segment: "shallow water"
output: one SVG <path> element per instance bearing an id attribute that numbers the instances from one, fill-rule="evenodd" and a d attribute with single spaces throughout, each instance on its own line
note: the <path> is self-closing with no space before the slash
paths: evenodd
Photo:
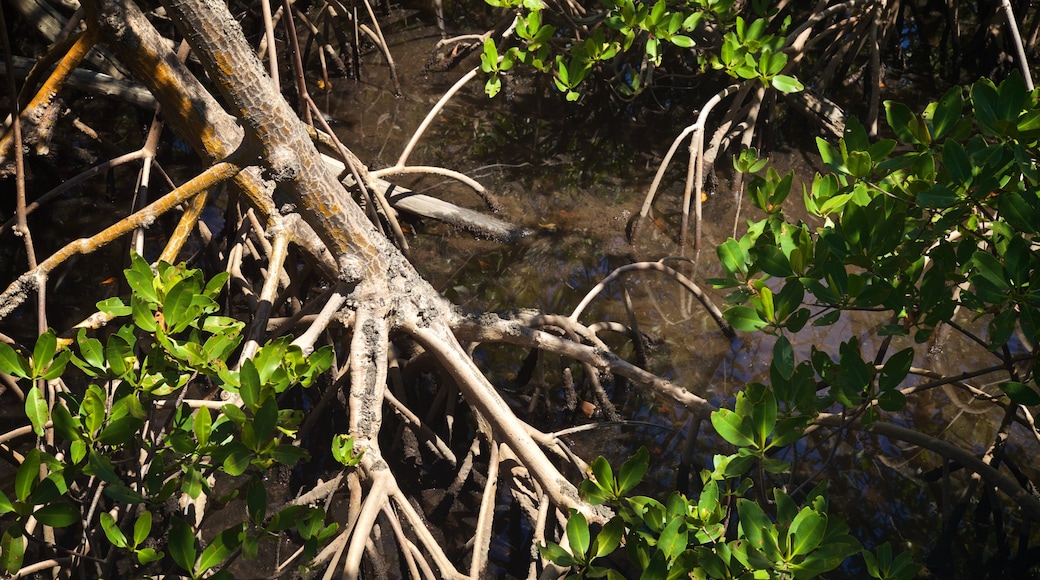
<path id="1" fill-rule="evenodd" d="M 487 101 L 478 79 L 448 104 L 412 155 L 409 163 L 447 166 L 478 179 L 501 202 L 497 217 L 532 228 L 534 234 L 510 244 L 487 241 L 428 220 L 409 219 L 412 260 L 437 289 L 463 308 L 473 310 L 532 308 L 549 313 L 568 314 L 587 292 L 619 265 L 684 253 L 689 259 L 681 271 L 696 282 L 719 274 L 714 250 L 753 209 L 745 202 L 740 220 L 735 219 L 736 204 L 720 160 L 721 187 L 705 204 L 705 249 L 699 253 L 676 244 L 684 164 L 673 165 L 655 205 L 654 216 L 633 246 L 626 237 L 664 151 L 686 121 L 680 117 L 650 125 L 619 117 L 609 130 L 576 124 L 576 115 L 550 107 L 528 94 Z M 935 456 L 908 445 L 859 431 L 846 431 L 836 437 L 803 439 L 788 455 L 799 477 L 829 480 L 833 510 L 844 518 L 868 548 L 886 541 L 923 559 L 940 533 L 943 497 L 939 483 L 923 481 L 919 474 L 942 466 Z M 731 404 L 734 391 L 750 380 L 767 382 L 771 337 L 744 334 L 730 344 L 691 296 L 654 272 L 625 277 L 640 329 L 653 337 L 650 369 L 718 405 Z M 453 82 L 479 61 L 472 55 L 452 72 L 427 72 L 422 68 L 438 37 L 433 30 L 416 22 L 389 36 L 404 91 L 402 97 L 393 96 L 383 62 L 373 55 L 364 62 L 365 82 L 338 81 L 326 102 L 342 139 L 375 168 L 393 162 L 430 107 Z M 679 449 L 690 434 L 691 418 L 687 411 L 660 397 L 627 391 L 612 394 L 627 427 L 608 424 L 567 438 L 586 460 L 601 454 L 618 463 L 642 444 L 652 448 L 655 484 L 664 489 L 673 485 Z M 951 440 L 981 453 L 1001 419 L 998 410 L 979 414 L 953 404 L 941 390 L 917 396 L 913 407 L 884 419 Z M 870 330 L 879 322 L 863 315 L 823 328 L 807 327 L 795 340 L 799 361 L 806 357 L 812 344 L 836 345 L 856 334 L 869 358 L 880 345 Z M 811 179 L 815 152 L 811 141 L 790 137 L 790 149 L 779 143 L 770 156 L 781 171 L 795 170 L 796 180 Z M 414 190 L 477 209 L 485 209 L 473 193 L 440 177 L 400 181 Z M 615 283 L 595 300 L 581 320 L 628 322 L 621 285 Z M 988 356 L 967 343 L 948 344 L 942 361 L 916 361 L 918 367 L 940 362 L 950 374 L 976 365 Z M 526 536 L 516 529 L 504 529 L 495 542 L 492 556 L 507 576 L 511 553 L 526 558 Z M 696 434 L 697 460 L 704 463 L 724 447 L 706 423 Z M 987 567 L 971 540 L 956 545 L 965 551 L 952 556 L 967 575 Z M 1018 427 L 1008 456 L 1029 457 L 1038 452 L 1036 442 Z M 523 361 L 492 351 L 477 354 L 480 362 L 490 369 L 515 368 Z M 565 413 L 541 418 L 546 429 L 560 429 L 586 419 Z M 844 571 L 850 578 L 862 575 L 862 562 L 854 558 Z M 491 375 L 508 393 L 513 371 Z M 1016 512 L 1004 509 L 1012 530 Z M 796 132 L 782 127 L 775 131 L 781 137 Z M 724 296 L 708 291 L 717 304 Z"/>

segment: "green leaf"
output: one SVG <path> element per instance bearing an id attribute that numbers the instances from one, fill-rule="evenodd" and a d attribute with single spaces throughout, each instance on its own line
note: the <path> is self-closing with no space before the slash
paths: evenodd
<path id="1" fill-rule="evenodd" d="M 775 428 L 778 408 L 775 396 L 763 385 L 756 383 L 747 384 L 744 393 L 752 405 L 751 409 L 751 427 L 754 433 L 757 448 L 762 449 L 766 448 L 766 440 Z"/>
<path id="2" fill-rule="evenodd" d="M 251 535 L 246 535 L 243 539 L 242 551 L 243 557 L 247 560 L 251 560 L 256 558 L 258 553 L 258 538 Z"/>
<path id="3" fill-rule="evenodd" d="M 152 548 L 143 548 L 137 552 L 137 557 L 140 564 L 145 565 L 161 560 L 165 557 L 165 553 L 159 552 Z"/>
<path id="4" fill-rule="evenodd" d="M 12 533 L 18 528 L 7 528 L 0 539 L 0 567 L 9 573 L 14 574 L 21 568 L 27 541 L 23 535 Z"/>
<path id="5" fill-rule="evenodd" d="M 646 474 L 649 463 L 649 451 L 645 446 L 641 446 L 635 455 L 630 458 L 621 466 L 617 480 L 619 496 L 624 496 L 638 484 Z"/>
<path id="6" fill-rule="evenodd" d="M 87 337 L 85 329 L 81 328 L 78 334 L 77 341 L 83 360 L 96 369 L 103 369 L 105 365 L 103 349 L 101 342 L 95 338 Z"/>
<path id="7" fill-rule="evenodd" d="M 734 329 L 747 332 L 751 332 L 760 330 L 768 325 L 766 321 L 762 319 L 758 312 L 753 308 L 745 306 L 735 306 L 726 310 L 723 314 L 725 319 Z"/>
<path id="8" fill-rule="evenodd" d="M 673 35 L 668 39 L 675 45 L 684 48 L 689 48 L 694 47 L 695 43 L 693 39 L 687 36 L 683 35 Z"/>
<path id="9" fill-rule="evenodd" d="M 935 140 L 939 140 L 946 136 L 957 124 L 961 120 L 964 101 L 962 88 L 958 85 L 949 90 L 940 98 L 930 116 L 931 132 Z"/>
<path id="10" fill-rule="evenodd" d="M 132 316 L 135 324 L 141 329 L 148 333 L 156 332 L 158 326 L 155 313 L 144 300 L 136 296 L 131 296 L 131 302 Z"/>
<path id="11" fill-rule="evenodd" d="M 619 516 L 615 516 L 605 525 L 596 536 L 593 548 L 592 558 L 597 558 L 606 556 L 614 552 L 618 547 L 625 532 L 625 521 Z"/>
<path id="12" fill-rule="evenodd" d="M 106 536 L 111 543 L 117 547 L 122 548 L 128 548 L 129 545 L 126 537 L 118 526 L 114 517 L 108 512 L 101 512 L 99 519 L 103 530 Z"/>
<path id="13" fill-rule="evenodd" d="M 203 551 L 199 563 L 197 572 L 200 574 L 221 563 L 241 546 L 244 535 L 243 524 L 238 524 L 223 531 L 215 537 Z"/>
<path id="14" fill-rule="evenodd" d="M 539 551 L 543 557 L 557 565 L 565 568 L 569 568 L 577 564 L 575 560 L 568 551 L 557 544 L 548 541 L 546 545 L 539 546 Z"/>
<path id="15" fill-rule="evenodd" d="M 668 524 L 659 536 L 657 545 L 658 549 L 664 553 L 665 558 L 671 561 L 678 557 L 681 552 L 685 550 L 688 544 L 688 532 L 685 525 L 685 518 L 677 517 L 670 520 Z"/>
<path id="16" fill-rule="evenodd" d="M 58 528 L 67 527 L 80 522 L 80 513 L 78 508 L 70 502 L 64 501 L 49 503 L 32 514 L 39 522 L 47 526 Z"/>
<path id="17" fill-rule="evenodd" d="M 224 469 L 229 475 L 236 476 L 241 475 L 249 466 L 253 456 L 251 452 L 240 442 L 234 442 L 233 444 L 226 446 L 229 450 L 222 464 Z"/>
<path id="18" fill-rule="evenodd" d="M 587 521 L 582 513 L 572 509 L 571 514 L 566 527 L 566 533 L 572 552 L 579 560 L 584 561 L 590 545 L 590 536 Z"/>
<path id="19" fill-rule="evenodd" d="M 598 456 L 590 465 L 590 469 L 595 485 L 607 493 L 603 494 L 609 499 L 613 499 L 613 490 L 615 482 L 612 468 L 603 456 Z"/>
<path id="20" fill-rule="evenodd" d="M 134 251 L 133 253 L 132 263 L 130 268 L 124 270 L 124 275 L 133 293 L 145 300 L 152 303 L 158 303 L 158 298 L 154 286 L 155 274 L 146 260 Z"/>
<path id="21" fill-rule="evenodd" d="M 793 376 L 795 367 L 794 352 L 791 344 L 786 336 L 780 336 L 774 344 L 773 351 L 773 359 L 772 363 L 775 367 L 780 375 L 785 379 L 789 379 Z"/>
<path id="22" fill-rule="evenodd" d="M 741 529 L 753 548 L 761 552 L 766 548 L 767 542 L 764 536 L 775 535 L 776 530 L 769 518 L 758 504 L 744 498 L 737 498 L 737 505 L 738 517 Z"/>
<path id="23" fill-rule="evenodd" d="M 174 516 L 169 519 L 168 548 L 172 559 L 182 569 L 195 576 L 195 567 L 197 551 L 194 534 L 190 525 L 181 518 Z"/>
<path id="24" fill-rule="evenodd" d="M 230 276 L 229 272 L 223 271 L 214 275 L 207 283 L 203 291 L 203 295 L 214 299 L 219 295 Z"/>
<path id="25" fill-rule="evenodd" d="M 252 360 L 247 360 L 242 363 L 239 376 L 241 382 L 240 389 L 240 393 L 244 404 L 251 410 L 255 410 L 260 403 L 261 389 L 260 377 Z"/>
<path id="26" fill-rule="evenodd" d="M 152 516 L 151 512 L 146 510 L 140 514 L 134 524 L 133 536 L 134 546 L 138 546 L 145 542 L 149 535 L 152 527 Z"/>
<path id="27" fill-rule="evenodd" d="M 38 436 L 42 436 L 44 432 L 44 426 L 49 419 L 48 404 L 45 398 L 38 387 L 34 385 L 26 394 L 25 405 L 25 412 L 33 427 L 34 433 Z"/>
<path id="28" fill-rule="evenodd" d="M 827 518 L 808 507 L 804 507 L 794 519 L 788 531 L 788 536 L 791 547 L 790 556 L 806 555 L 816 549 L 820 544 L 824 537 L 827 525 Z"/>
<path id="29" fill-rule="evenodd" d="M 1040 405 L 1040 394 L 1028 386 L 1020 382 L 1012 381 L 1006 381 L 997 385 L 1014 403 L 1026 406 L 1033 406 Z"/>
<path id="30" fill-rule="evenodd" d="M 56 351 L 57 341 L 53 330 L 49 329 L 38 337 L 33 353 L 32 360 L 33 376 L 38 377 L 42 375 L 44 371 L 50 364 Z"/>
<path id="31" fill-rule="evenodd" d="M 886 362 L 879 374 L 878 384 L 881 391 L 888 391 L 897 388 L 907 375 L 911 367 L 915 354 L 913 348 L 905 348 L 892 355 Z"/>
<path id="32" fill-rule="evenodd" d="M 717 247 L 716 251 L 723 267 L 726 272 L 732 274 L 746 274 L 749 258 L 748 254 L 735 239 L 730 238 Z"/>
<path id="33" fill-rule="evenodd" d="M 259 527 L 266 516 L 267 504 L 267 497 L 266 488 L 262 480 L 258 478 L 253 478 L 250 482 L 246 490 L 246 499 L 247 513 L 251 521 Z"/>
<path id="34" fill-rule="evenodd" d="M 15 481 L 15 495 L 18 501 L 26 502 L 36 485 L 39 478 L 39 470 L 41 462 L 41 452 L 36 448 L 32 448 L 26 455 L 16 474 Z"/>
<path id="35" fill-rule="evenodd" d="M 138 437 L 144 422 L 136 417 L 130 416 L 124 416 L 112 421 L 100 432 L 97 439 L 101 444 L 117 446 L 125 444 Z"/>
<path id="36" fill-rule="evenodd" d="M 797 78 L 786 75 L 775 75 L 770 80 L 772 87 L 784 93 L 796 93 L 804 90 L 804 86 Z"/>
<path id="37" fill-rule="evenodd" d="M 267 396 L 255 411 L 253 423 L 257 444 L 261 446 L 266 444 L 271 438 L 274 435 L 278 417 L 278 407 L 274 396 Z"/>
<path id="38" fill-rule="evenodd" d="M 887 122 L 901 141 L 908 143 L 919 143 L 915 133 L 911 130 L 910 125 L 916 121 L 916 117 L 910 109 L 904 104 L 889 100 L 884 102 Z"/>
<path id="39" fill-rule="evenodd" d="M 92 475 L 111 484 L 115 484 L 121 480 L 116 474 L 110 459 L 104 456 L 92 449 L 88 449 L 88 463 L 87 468 L 83 471 L 88 475 Z"/>
<path id="40" fill-rule="evenodd" d="M 195 437 L 200 447 L 208 445 L 210 434 L 212 428 L 212 417 L 208 408 L 204 407 L 200 407 L 195 411 L 195 415 L 192 427 Z"/>
<path id="41" fill-rule="evenodd" d="M 119 297 L 112 297 L 98 302 L 97 301 L 96 306 L 98 310 L 112 317 L 118 317 L 130 315 L 132 311 L 130 306 L 126 305 Z"/>
<path id="42" fill-rule="evenodd" d="M 901 391 L 895 390 L 890 390 L 880 394 L 878 398 L 878 405 L 884 410 L 890 412 L 897 412 L 903 409 L 906 404 L 906 397 Z"/>
<path id="43" fill-rule="evenodd" d="M 270 451 L 270 456 L 276 461 L 285 465 L 292 466 L 308 457 L 308 452 L 303 448 L 287 444 L 276 445 L 276 447 Z"/>
<path id="44" fill-rule="evenodd" d="M 31 368 L 27 360 L 18 353 L 10 346 L 4 342 L 0 342 L 0 371 L 20 378 L 27 379 L 31 377 Z"/>
<path id="45" fill-rule="evenodd" d="M 192 322 L 188 307 L 191 303 L 196 291 L 193 279 L 187 278 L 176 283 L 173 287 L 168 289 L 165 298 L 162 303 L 162 311 L 167 329 L 171 334 L 182 331 Z"/>
<path id="46" fill-rule="evenodd" d="M 16 511 L 14 505 L 3 491 L 0 491 L 0 515 L 11 513 Z"/>
<path id="47" fill-rule="evenodd" d="M 753 447 L 755 443 L 753 430 L 744 417 L 738 415 L 732 411 L 727 409 L 721 409 L 711 414 L 711 421 L 717 433 L 730 443 L 739 447 Z"/>
<path id="48" fill-rule="evenodd" d="M 338 434 L 333 437 L 332 444 L 332 453 L 334 458 L 343 465 L 349 467 L 357 465 L 360 462 L 361 454 L 355 452 L 355 446 L 353 437 L 345 434 Z"/>

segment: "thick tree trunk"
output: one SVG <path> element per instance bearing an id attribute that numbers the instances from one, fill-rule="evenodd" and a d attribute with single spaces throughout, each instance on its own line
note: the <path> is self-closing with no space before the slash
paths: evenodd
<path id="1" fill-rule="evenodd" d="M 364 466 L 377 491 L 368 498 L 362 514 L 372 514 L 392 496 L 395 485 L 385 483 L 389 476 L 377 444 L 386 381 L 388 337 L 394 331 L 409 333 L 444 364 L 469 402 L 494 428 L 496 439 L 509 446 L 549 498 L 559 507 L 575 507 L 595 518 L 591 508 L 579 500 L 575 488 L 555 468 L 521 422 L 474 365 L 450 330 L 457 317 L 452 306 L 424 281 L 402 254 L 380 235 L 323 162 L 301 122 L 273 85 L 224 4 L 213 0 L 168 0 L 163 4 L 186 38 L 236 118 L 227 115 L 170 51 L 133 3 L 117 0 L 85 0 L 88 14 L 101 24 L 101 34 L 110 47 L 156 95 L 170 124 L 210 163 L 236 153 L 235 158 L 256 158 L 263 168 L 262 176 L 275 183 L 278 192 L 288 198 L 335 258 L 339 282 L 350 291 L 348 303 L 354 311 L 354 330 L 350 346 L 350 426 L 365 454 Z M 266 213 L 276 214 L 259 172 L 244 171 L 236 181 Z M 375 517 L 360 518 L 347 562 L 357 562 L 370 526 Z"/>

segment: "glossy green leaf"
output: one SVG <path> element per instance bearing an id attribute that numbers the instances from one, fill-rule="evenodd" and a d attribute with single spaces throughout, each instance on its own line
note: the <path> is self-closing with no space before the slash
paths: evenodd
<path id="1" fill-rule="evenodd" d="M 0 515 L 11 513 L 16 511 L 15 506 L 3 491 L 0 491 Z"/>
<path id="2" fill-rule="evenodd" d="M 188 308 L 191 303 L 196 291 L 191 279 L 185 279 L 177 283 L 171 288 L 167 289 L 166 295 L 162 303 L 162 310 L 167 330 L 171 333 L 179 332 L 188 326 L 191 321 L 191 317 Z"/>
<path id="3" fill-rule="evenodd" d="M 143 426 L 144 422 L 136 417 L 127 415 L 119 418 L 110 422 L 98 435 L 98 441 L 103 444 L 116 446 L 125 444 L 138 437 Z"/>
<path id="4" fill-rule="evenodd" d="M 253 423 L 255 433 L 258 445 L 264 445 L 275 433 L 278 417 L 278 407 L 274 396 L 266 396 L 260 405 L 256 408 Z"/>
<path id="5" fill-rule="evenodd" d="M 97 302 L 96 306 L 98 310 L 112 317 L 118 317 L 130 315 L 132 311 L 131 307 L 127 305 L 118 297 L 112 297 L 107 299 Z"/>
<path id="6" fill-rule="evenodd" d="M 35 345 L 32 358 L 33 375 L 39 377 L 50 364 L 56 351 L 57 343 L 56 337 L 53 330 L 49 329 L 39 336 Z"/>
<path id="7" fill-rule="evenodd" d="M 578 558 L 583 560 L 589 549 L 590 543 L 590 536 L 587 522 L 583 514 L 573 509 L 566 525 L 566 533 L 569 544 L 573 554 Z"/>
<path id="8" fill-rule="evenodd" d="M 267 504 L 267 495 L 266 488 L 262 480 L 258 478 L 254 478 L 249 483 L 246 490 L 246 501 L 247 513 L 251 521 L 257 525 L 261 525 L 266 516 Z"/>
<path id="9" fill-rule="evenodd" d="M 598 558 L 606 556 L 612 553 L 618 548 L 625 533 L 625 522 L 621 517 L 616 516 L 605 524 L 595 538 L 593 545 L 592 558 Z"/>
<path id="10" fill-rule="evenodd" d="M 678 557 L 681 552 L 685 550 L 688 544 L 688 531 L 685 524 L 685 518 L 677 517 L 671 519 L 659 536 L 657 544 L 658 549 L 663 552 L 666 559 L 673 560 Z"/>
<path id="11" fill-rule="evenodd" d="M 168 542 L 167 546 L 171 557 L 180 568 L 194 575 L 197 552 L 194 533 L 190 525 L 184 520 L 176 516 L 172 516 L 169 521 Z"/>
<path id="12" fill-rule="evenodd" d="M 792 556 L 805 555 L 816 549 L 824 538 L 827 525 L 827 517 L 807 507 L 801 510 L 792 522 L 788 532 L 788 536 L 791 549 L 790 553 Z"/>
<path id="13" fill-rule="evenodd" d="M 18 353 L 9 345 L 0 340 L 0 371 L 20 378 L 26 379 L 31 376 L 31 368 L 28 361 Z"/>
<path id="14" fill-rule="evenodd" d="M 133 293 L 137 295 L 142 299 L 152 303 L 158 303 L 158 298 L 154 288 L 154 284 L 155 274 L 146 260 L 134 251 L 130 268 L 124 270 L 124 275 Z"/>
<path id="15" fill-rule="evenodd" d="M 963 92 L 961 86 L 955 86 L 947 91 L 937 102 L 930 116 L 931 132 L 935 140 L 943 139 L 957 124 L 961 119 L 964 105 Z"/>
<path id="16" fill-rule="evenodd" d="M 163 559 L 165 556 L 165 552 L 158 552 L 152 548 L 144 548 L 136 552 L 138 560 L 141 565 L 146 565 Z"/>
<path id="17" fill-rule="evenodd" d="M 96 369 L 103 369 L 105 365 L 103 348 L 101 342 L 94 338 L 87 336 L 85 329 L 80 329 L 77 338 L 77 344 L 79 345 L 80 353 L 84 361 Z"/>
<path id="18" fill-rule="evenodd" d="M 648 470 L 649 462 L 649 451 L 645 446 L 641 446 L 635 455 L 626 460 L 620 469 L 617 480 L 619 496 L 623 496 L 629 493 L 643 478 Z"/>
<path id="19" fill-rule="evenodd" d="M 539 551 L 543 557 L 557 565 L 565 568 L 569 568 L 577 564 L 575 560 L 569 552 L 557 544 L 548 541 L 546 545 L 539 546 Z"/>
<path id="20" fill-rule="evenodd" d="M 309 456 L 308 452 L 304 449 L 297 446 L 286 444 L 280 444 L 270 451 L 270 456 L 276 461 L 284 465 L 292 466 L 305 459 Z"/>
<path id="21" fill-rule="evenodd" d="M 261 402 L 261 386 L 260 377 L 255 366 L 251 360 L 247 360 L 242 363 L 239 376 L 241 382 L 240 387 L 240 394 L 245 405 L 251 410 L 255 410 Z"/>
<path id="22" fill-rule="evenodd" d="M 16 533 L 16 528 L 11 527 L 5 530 L 2 536 L 0 536 L 0 569 L 6 570 L 9 574 L 14 574 L 21 568 L 24 557 L 24 553 L 27 541 L 23 535 Z"/>
<path id="23" fill-rule="evenodd" d="M 220 564 L 225 560 L 241 546 L 244 535 L 242 524 L 238 524 L 223 531 L 211 540 L 201 554 L 197 570 L 200 574 Z"/>
<path id="24" fill-rule="evenodd" d="M 766 535 L 775 534 L 775 529 L 768 517 L 759 505 L 744 498 L 737 498 L 737 508 L 741 531 L 754 549 L 761 551 L 766 548 L 768 540 L 764 539 Z"/>
<path id="25" fill-rule="evenodd" d="M 746 274 L 749 257 L 747 253 L 736 240 L 730 238 L 717 247 L 716 251 L 723 267 L 726 272 L 732 274 Z"/>
<path id="26" fill-rule="evenodd" d="M 911 367 L 915 354 L 913 348 L 905 348 L 892 355 L 885 363 L 879 374 L 878 383 L 880 390 L 885 391 L 891 390 L 897 388 L 901 382 L 905 379 Z"/>
<path id="27" fill-rule="evenodd" d="M 725 319 L 734 329 L 747 332 L 759 331 L 769 325 L 759 314 L 755 309 L 745 306 L 735 306 L 726 310 L 723 314 Z"/>
<path id="28" fill-rule="evenodd" d="M 47 504 L 35 511 L 33 515 L 41 524 L 56 528 L 64 528 L 80 522 L 80 513 L 78 507 L 67 501 L 58 501 Z"/>
<path id="29" fill-rule="evenodd" d="M 194 435 L 200 447 L 208 444 L 210 435 L 212 428 L 212 416 L 208 408 L 200 407 L 195 412 L 195 417 L 192 426 Z"/>
<path id="30" fill-rule="evenodd" d="M 150 511 L 144 510 L 138 517 L 134 524 L 133 537 L 134 546 L 138 546 L 144 543 L 149 536 L 152 526 L 152 515 Z"/>
<path id="31" fill-rule="evenodd" d="M 92 475 L 111 484 L 119 482 L 120 480 L 113 467 L 111 460 L 92 449 L 88 449 L 88 463 L 87 468 L 83 471 L 88 475 Z"/>
<path id="32" fill-rule="evenodd" d="M 1012 381 L 1006 381 L 998 384 L 998 386 L 1014 403 L 1026 406 L 1033 406 L 1040 405 L 1040 394 L 1030 387 L 1020 382 Z"/>
<path id="33" fill-rule="evenodd" d="M 259 543 L 257 537 L 251 535 L 247 535 L 243 538 L 242 551 L 243 557 L 247 560 L 251 560 L 256 558 L 258 554 Z"/>
<path id="34" fill-rule="evenodd" d="M 27 500 L 35 487 L 39 479 L 39 472 L 41 461 L 41 453 L 38 448 L 33 448 L 26 454 L 22 463 L 19 467 L 16 473 L 14 490 L 16 499 L 23 502 Z"/>
<path id="35" fill-rule="evenodd" d="M 711 421 L 717 433 L 730 443 L 739 447 L 751 447 L 755 445 L 754 432 L 752 428 L 744 418 L 727 409 L 721 409 L 711 414 Z"/>
<path id="36" fill-rule="evenodd" d="M 910 126 L 917 121 L 916 117 L 907 105 L 889 100 L 884 102 L 887 122 L 900 140 L 906 143 L 919 143 L 917 136 Z"/>
<path id="37" fill-rule="evenodd" d="M 786 75 L 775 75 L 770 80 L 771 85 L 776 89 L 784 93 L 796 93 L 804 90 L 804 86 L 797 78 Z"/>
<path id="38" fill-rule="evenodd" d="M 44 432 L 44 425 L 49 421 L 48 403 L 38 387 L 34 385 L 26 394 L 25 404 L 24 404 L 26 415 L 32 424 L 34 433 L 38 436 L 42 436 Z"/>
<path id="39" fill-rule="evenodd" d="M 108 512 L 102 512 L 99 517 L 102 528 L 108 540 L 114 545 L 120 548 L 127 548 L 129 545 L 126 536 L 119 527 L 114 517 Z"/>
<path id="40" fill-rule="evenodd" d="M 773 359 L 772 363 L 782 377 L 789 380 L 793 375 L 795 367 L 795 363 L 793 347 L 786 336 L 780 336 L 774 344 L 773 351 Z"/>

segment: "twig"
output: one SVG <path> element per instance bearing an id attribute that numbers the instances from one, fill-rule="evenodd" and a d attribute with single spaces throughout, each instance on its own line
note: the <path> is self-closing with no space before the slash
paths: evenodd
<path id="1" fill-rule="evenodd" d="M 1006 16 L 1008 24 L 1017 53 L 1019 65 L 1027 88 L 1031 92 L 1034 88 L 1034 86 L 1026 54 L 1010 0 L 1002 0 L 1001 4 Z"/>
<path id="2" fill-rule="evenodd" d="M 702 151 L 703 143 L 703 132 L 706 121 L 707 113 L 724 98 L 751 81 L 741 83 L 730 85 L 712 97 L 705 105 L 700 114 L 696 123 L 685 128 L 673 142 L 660 165 L 645 199 L 632 233 L 632 240 L 637 239 L 643 221 L 650 210 L 666 169 L 682 141 L 693 132 L 701 135 L 701 149 L 697 149 L 697 138 L 695 134 L 694 142 L 691 146 L 691 165 L 700 159 L 699 155 Z M 684 200 L 685 213 L 683 221 L 688 220 L 688 200 Z M 685 227 L 681 234 L 685 240 Z M 700 193 L 700 189 L 698 189 L 698 200 Z"/>

